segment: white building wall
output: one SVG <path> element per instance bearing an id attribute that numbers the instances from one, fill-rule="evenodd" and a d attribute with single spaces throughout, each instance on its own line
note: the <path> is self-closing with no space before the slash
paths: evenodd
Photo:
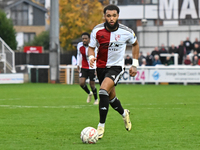
<path id="1" fill-rule="evenodd" d="M 16 35 L 16 39 L 18 43 L 17 48 L 18 46 L 18 48 L 23 46 L 24 44 L 24 36 L 23 32 L 18 32 Z"/>
<path id="2" fill-rule="evenodd" d="M 29 17 L 28 15 L 29 20 L 29 22 L 28 20 L 29 25 L 33 25 L 33 6 L 29 5 L 29 15 L 28 13 Z"/>
<path id="3" fill-rule="evenodd" d="M 7 18 L 11 18 L 11 12 L 8 8 L 6 11 L 5 9 L 5 13 Z"/>
<path id="4" fill-rule="evenodd" d="M 152 51 L 153 49 L 152 47 L 158 46 L 159 47 L 163 44 L 168 48 L 169 45 L 170 47 L 172 43 L 173 44 L 177 47 L 180 43 L 180 41 L 185 41 L 187 37 L 189 37 L 191 42 L 195 42 L 195 38 L 198 38 L 200 41 L 200 26 L 170 26 L 172 27 L 161 26 L 157 27 L 153 26 L 154 27 L 138 27 L 138 33 L 137 35 L 139 43 L 141 48 L 140 50 L 144 52 L 144 53 Z"/>

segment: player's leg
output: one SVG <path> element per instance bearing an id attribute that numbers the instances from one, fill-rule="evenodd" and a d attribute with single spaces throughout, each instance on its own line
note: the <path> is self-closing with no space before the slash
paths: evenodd
<path id="1" fill-rule="evenodd" d="M 88 94 L 87 102 L 90 102 L 91 100 L 91 98 L 93 94 L 92 93 L 88 88 L 87 84 L 86 83 L 86 79 L 88 78 L 89 70 L 90 69 L 85 69 L 81 68 L 81 72 L 79 74 L 79 84 L 84 91 Z"/>
<path id="2" fill-rule="evenodd" d="M 100 123 L 105 123 L 108 110 L 109 106 L 109 96 L 110 88 L 111 90 L 114 86 L 114 84 L 113 80 L 107 77 L 103 80 L 103 81 L 100 87 L 99 93 L 100 101 L 99 105 L 100 117 Z"/>
<path id="3" fill-rule="evenodd" d="M 100 119 L 97 130 L 99 134 L 99 138 L 102 138 L 104 133 L 105 123 L 109 107 L 109 94 L 110 90 L 114 85 L 114 84 L 113 80 L 107 77 L 106 77 L 101 84 L 99 92 L 99 96 L 100 100 L 99 105 L 99 111 Z"/>
<path id="4" fill-rule="evenodd" d="M 113 87 L 111 91 L 109 96 L 110 102 L 111 107 L 115 110 L 120 114 L 123 115 L 124 111 L 123 107 L 122 107 L 121 103 L 117 97 L 116 98 L 115 87 Z"/>
<path id="5" fill-rule="evenodd" d="M 110 104 L 112 108 L 118 112 L 118 113 L 122 115 L 125 125 L 126 130 L 129 131 L 131 130 L 132 126 L 129 115 L 130 113 L 130 111 L 126 109 L 123 108 L 120 101 L 116 96 L 115 89 L 115 87 L 113 87 L 111 92 L 110 93 Z"/>
<path id="6" fill-rule="evenodd" d="M 95 102 L 94 103 L 96 106 L 99 102 L 98 101 L 97 94 L 97 90 L 95 86 L 95 75 L 96 77 L 95 73 L 95 69 L 90 69 L 89 76 L 90 80 L 89 83 L 94 96 Z"/>
<path id="7" fill-rule="evenodd" d="M 85 77 L 81 77 L 80 79 L 79 77 L 79 84 L 84 91 L 88 94 L 90 93 L 90 91 L 87 86 L 86 83 L 86 78 Z"/>
<path id="8" fill-rule="evenodd" d="M 95 102 L 94 100 L 94 105 L 98 105 L 99 103 L 97 95 L 97 90 L 95 86 L 95 81 L 90 81 L 90 86 L 93 93 L 94 98 Z"/>

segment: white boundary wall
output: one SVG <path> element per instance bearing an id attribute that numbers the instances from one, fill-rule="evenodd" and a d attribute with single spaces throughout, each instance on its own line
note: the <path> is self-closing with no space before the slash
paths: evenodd
<path id="1" fill-rule="evenodd" d="M 18 83 L 16 84 L 20 83 L 24 83 L 24 74 L 20 73 L 15 73 L 17 74 L 0 74 L 0 84 L 15 84 Z"/>
<path id="2" fill-rule="evenodd" d="M 138 67 L 137 75 L 135 77 L 131 77 L 129 74 L 129 66 L 125 66 L 125 71 L 119 82 L 120 83 L 139 83 L 143 84 L 148 83 L 153 83 L 158 84 L 161 82 L 180 83 L 182 83 L 186 85 L 188 83 L 200 83 L 200 66 L 196 66 L 176 65 L 166 66 L 162 65 L 159 65 L 155 66 L 150 66 Z M 66 66 L 60 66 L 60 69 L 66 69 L 67 73 L 66 83 L 69 84 L 74 84 L 74 72 L 77 67 L 72 65 L 68 65 Z M 40 65 L 36 66 L 30 65 L 26 65 L 28 69 L 29 79 L 29 83 L 30 81 L 30 72 L 31 68 L 40 69 L 49 69 L 49 65 Z M 96 82 L 98 82 L 98 79 L 96 79 Z M 38 72 L 37 70 L 36 73 Z"/>
<path id="3" fill-rule="evenodd" d="M 128 68 L 126 66 L 125 72 L 123 76 L 120 81 L 122 83 L 137 83 L 139 82 L 143 84 L 148 83 L 153 83 L 157 84 L 161 82 L 181 83 L 187 84 L 188 83 L 200 83 L 200 66 L 164 66 L 160 65 L 162 66 L 150 67 L 147 66 L 143 67 L 138 67 L 138 72 L 136 76 L 134 78 L 129 76 Z"/>

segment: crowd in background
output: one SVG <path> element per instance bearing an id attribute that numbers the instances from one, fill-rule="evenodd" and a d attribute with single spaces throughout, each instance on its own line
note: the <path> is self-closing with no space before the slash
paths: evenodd
<path id="1" fill-rule="evenodd" d="M 199 42 L 197 37 L 193 43 L 192 43 L 188 37 L 187 37 L 185 41 L 181 41 L 180 44 L 181 45 L 175 46 L 173 43 L 167 50 L 164 44 L 161 45 L 160 49 L 157 47 L 156 46 L 152 52 L 147 52 L 146 56 L 145 57 L 141 51 L 139 54 L 139 65 L 142 66 L 149 66 L 164 65 L 168 66 L 169 65 L 173 65 L 174 63 L 174 58 L 173 54 L 177 53 L 178 55 L 178 64 L 181 65 L 200 65 L 200 40 Z M 131 65 L 132 63 L 132 59 L 128 54 L 125 59 L 125 65 Z M 164 57 L 160 55 L 163 54 L 171 54 L 171 56 Z"/>

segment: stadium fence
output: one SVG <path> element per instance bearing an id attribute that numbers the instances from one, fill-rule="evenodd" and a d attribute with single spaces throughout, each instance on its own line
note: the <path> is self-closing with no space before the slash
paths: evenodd
<path id="1" fill-rule="evenodd" d="M 139 83 L 144 84 L 153 83 L 157 84 L 162 83 L 182 83 L 186 85 L 189 83 L 200 83 L 200 66 L 196 66 L 176 65 L 165 66 L 163 65 L 158 65 L 156 66 L 150 66 L 138 67 L 137 75 L 135 77 L 131 77 L 129 74 L 129 70 L 130 66 L 125 66 L 125 71 L 119 82 L 120 83 L 130 84 L 135 83 Z M 45 79 L 49 79 L 49 65 L 19 65 L 15 67 L 22 70 L 25 69 L 28 75 L 28 82 L 33 82 L 31 77 L 35 76 L 36 80 L 34 81 L 37 82 L 41 82 L 40 78 L 41 76 L 40 74 L 41 70 L 46 70 L 46 72 L 45 76 L 43 75 Z M 77 84 L 78 82 L 79 75 L 78 74 L 77 67 L 72 65 L 66 65 L 64 66 L 60 65 L 60 81 L 61 83 L 70 84 Z M 98 82 L 98 79 L 96 79 L 96 82 Z M 50 80 L 46 80 L 47 83 Z"/>

